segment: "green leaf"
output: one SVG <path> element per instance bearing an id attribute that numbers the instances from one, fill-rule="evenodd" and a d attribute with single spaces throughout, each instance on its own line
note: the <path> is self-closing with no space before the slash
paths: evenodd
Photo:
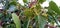
<path id="1" fill-rule="evenodd" d="M 41 8 L 40 4 L 37 4 L 36 7 L 36 9 L 41 9 Z"/>
<path id="2" fill-rule="evenodd" d="M 27 3 L 27 0 L 23 0 L 24 3 Z"/>
<path id="3" fill-rule="evenodd" d="M 24 11 L 24 15 L 27 17 L 32 17 L 34 14 L 33 10 L 29 9 L 27 9 Z"/>
<path id="4" fill-rule="evenodd" d="M 60 15 L 60 11 L 57 5 L 56 6 L 56 2 L 55 4 L 52 0 L 49 4 L 49 8 L 54 11 Z"/>
<path id="5" fill-rule="evenodd" d="M 9 2 L 10 1 L 6 0 L 5 7 L 5 9 L 8 9 L 9 8 L 8 4 L 9 6 Z"/>
<path id="6" fill-rule="evenodd" d="M 10 5 L 17 5 L 17 2 L 13 1 L 8 4 Z"/>
<path id="7" fill-rule="evenodd" d="M 47 0 L 38 0 L 38 3 L 42 3 Z"/>
<path id="8" fill-rule="evenodd" d="M 15 13 L 12 13 L 12 20 L 13 18 L 15 25 L 16 23 L 16 28 L 21 28 L 20 24 L 21 26 L 19 18 Z"/>
<path id="9" fill-rule="evenodd" d="M 45 25 L 46 24 L 46 18 L 42 16 L 39 16 L 39 15 L 35 17 L 38 18 L 36 19 L 38 21 L 38 24 L 39 24 L 39 28 L 44 28 Z M 37 19 L 38 19 L 38 20 Z"/>
<path id="10" fill-rule="evenodd" d="M 13 2 L 17 2 L 17 0 L 10 0 Z"/>
<path id="11" fill-rule="evenodd" d="M 24 24 L 23 28 L 27 28 L 28 20 L 27 18 L 24 23 Z"/>
<path id="12" fill-rule="evenodd" d="M 3 15 L 3 13 L 0 13 L 0 19 Z"/>
<path id="13" fill-rule="evenodd" d="M 11 24 L 6 26 L 8 27 L 6 28 L 16 28 L 15 25 L 16 24 Z"/>
<path id="14" fill-rule="evenodd" d="M 25 20 L 23 28 L 28 28 L 31 20 L 29 18 Z"/>

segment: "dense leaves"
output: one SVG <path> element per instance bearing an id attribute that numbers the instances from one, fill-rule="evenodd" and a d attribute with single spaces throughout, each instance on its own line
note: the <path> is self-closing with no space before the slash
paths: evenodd
<path id="1" fill-rule="evenodd" d="M 46 26 L 47 23 L 48 26 L 47 27 L 49 26 L 50 28 L 52 26 L 54 27 L 54 23 L 57 23 L 58 25 L 60 24 L 58 24 L 58 19 L 57 18 L 59 17 L 57 15 L 60 15 L 60 11 L 58 7 L 55 2 L 52 1 L 49 3 L 49 7 L 46 8 L 42 8 L 40 4 L 42 4 L 43 2 L 47 0 L 31 0 L 30 2 L 29 0 L 23 0 L 24 4 L 26 4 L 26 6 L 23 6 L 18 3 L 17 0 L 10 0 L 10 1 L 8 0 L 5 5 L 5 8 L 6 10 L 4 10 L 0 12 L 0 19 L 1 19 L 1 22 L 0 23 L 3 24 L 1 25 L 3 28 L 44 28 Z M 50 23 L 50 25 L 48 25 L 48 23 Z M 52 23 L 53 25 L 51 25 Z M 2 22 L 2 23 L 1 22 Z"/>

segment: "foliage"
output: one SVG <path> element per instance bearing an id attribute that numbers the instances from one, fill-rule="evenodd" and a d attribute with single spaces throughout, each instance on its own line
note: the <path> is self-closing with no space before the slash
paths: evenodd
<path id="1" fill-rule="evenodd" d="M 55 2 L 51 1 L 49 3 L 49 7 L 45 8 L 47 7 L 43 8 L 42 8 L 40 4 L 41 4 L 45 1 L 47 0 L 36 0 L 28 3 L 28 1 L 27 0 L 23 0 L 24 4 L 27 4 L 27 6 L 23 6 L 16 1 L 18 0 L 8 0 L 7 2 L 6 0 L 5 7 L 4 5 L 5 9 L 2 9 L 0 13 L 0 18 L 1 22 L 0 23 L 3 28 L 46 28 L 44 27 L 49 23 L 51 24 L 46 27 L 51 26 L 51 27 L 55 25 L 53 24 L 56 23 L 59 27 L 58 20 L 59 22 L 58 18 L 58 15 L 60 15 L 60 11 L 58 6 L 57 6 Z M 12 7 L 11 8 L 11 6 L 12 6 Z M 30 26 L 31 26 L 32 27 L 30 27 Z"/>

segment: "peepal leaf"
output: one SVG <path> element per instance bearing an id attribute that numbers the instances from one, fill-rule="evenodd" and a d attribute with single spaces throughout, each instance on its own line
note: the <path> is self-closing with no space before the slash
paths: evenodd
<path id="1" fill-rule="evenodd" d="M 12 13 L 12 20 L 13 18 L 15 25 L 16 23 L 16 28 L 21 28 L 20 25 L 20 21 L 18 16 L 14 13 Z"/>

